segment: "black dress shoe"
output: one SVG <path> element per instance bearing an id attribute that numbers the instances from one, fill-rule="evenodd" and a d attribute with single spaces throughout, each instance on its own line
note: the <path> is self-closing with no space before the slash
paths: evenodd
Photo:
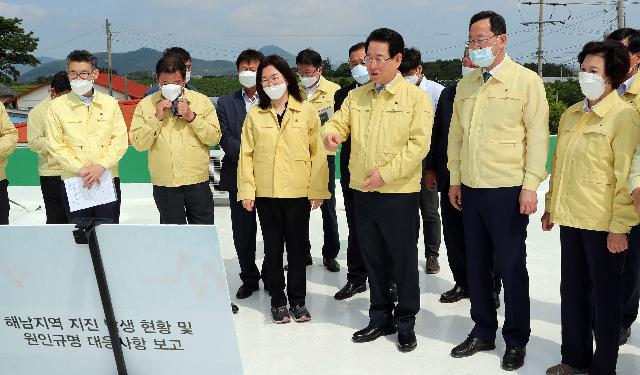
<path id="1" fill-rule="evenodd" d="M 626 328 L 622 327 L 620 333 L 619 342 L 619 346 L 625 345 L 627 342 L 631 334 L 631 328 Z"/>
<path id="2" fill-rule="evenodd" d="M 526 347 L 507 347 L 507 348 L 503 357 L 501 366 L 503 370 L 509 371 L 513 371 L 518 369 L 524 365 L 524 361 L 526 353 Z"/>
<path id="3" fill-rule="evenodd" d="M 336 293 L 334 297 L 337 300 L 342 300 L 347 299 L 352 297 L 356 294 L 364 292 L 367 290 L 366 285 L 355 284 L 351 282 L 347 282 L 345 286 Z"/>
<path id="4" fill-rule="evenodd" d="M 460 286 L 456 284 L 452 289 L 441 294 L 439 302 L 444 303 L 454 303 L 459 301 L 463 299 L 469 298 L 468 292 Z"/>
<path id="5" fill-rule="evenodd" d="M 231 304 L 232 313 L 234 314 L 237 314 L 239 311 L 239 307 L 236 305 L 232 303 Z"/>
<path id="6" fill-rule="evenodd" d="M 495 308 L 496 310 L 500 308 L 501 304 L 499 294 L 494 293 L 493 297 L 494 299 Z"/>
<path id="7" fill-rule="evenodd" d="M 412 332 L 402 332 L 398 333 L 398 340 L 397 347 L 400 352 L 410 352 L 414 350 L 417 346 L 417 342 L 415 332 L 411 331 Z"/>
<path id="8" fill-rule="evenodd" d="M 323 258 L 323 264 L 329 272 L 339 272 L 340 270 L 340 266 L 336 259 L 334 258 Z"/>
<path id="9" fill-rule="evenodd" d="M 440 267 L 437 256 L 427 256 L 426 259 L 425 272 L 428 274 L 436 274 L 440 271 Z"/>
<path id="10" fill-rule="evenodd" d="M 478 338 L 473 337 L 469 336 L 464 342 L 457 346 L 452 349 L 451 354 L 452 357 L 457 358 L 469 357 L 481 351 L 487 351 L 495 349 L 495 345 L 493 342 L 489 342 L 483 341 Z"/>
<path id="11" fill-rule="evenodd" d="M 352 337 L 352 341 L 357 343 L 361 343 L 368 342 L 375 340 L 380 337 L 393 334 L 397 332 L 397 328 L 393 324 L 389 324 L 383 327 L 376 327 L 370 324 L 367 327 L 354 333 Z"/>
<path id="12" fill-rule="evenodd" d="M 237 291 L 236 296 L 237 299 L 244 299 L 250 297 L 253 293 L 253 292 L 258 290 L 260 288 L 256 285 L 242 284 Z"/>

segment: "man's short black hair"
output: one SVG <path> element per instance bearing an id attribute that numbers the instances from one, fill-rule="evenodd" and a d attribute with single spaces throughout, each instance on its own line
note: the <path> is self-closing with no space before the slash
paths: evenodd
<path id="1" fill-rule="evenodd" d="M 51 81 L 50 86 L 55 92 L 59 94 L 67 91 L 71 91 L 70 82 L 66 71 L 59 71 L 53 76 Z"/>
<path id="2" fill-rule="evenodd" d="M 179 57 L 183 62 L 186 62 L 191 60 L 191 56 L 188 51 L 183 48 L 179 47 L 172 47 L 165 49 L 163 53 L 163 56 L 171 55 L 175 55 Z"/>
<path id="3" fill-rule="evenodd" d="M 578 60 L 581 65 L 583 63 L 587 55 L 597 55 L 603 57 L 605 60 L 605 73 L 614 89 L 620 86 L 625 80 L 627 73 L 629 72 L 630 64 L 628 53 L 625 47 L 620 42 L 612 40 L 607 40 L 603 41 L 593 41 L 586 44 L 578 56 Z"/>
<path id="4" fill-rule="evenodd" d="M 350 55 L 355 51 L 362 49 L 366 49 L 366 46 L 364 42 L 358 42 L 349 48 L 348 54 Z"/>
<path id="5" fill-rule="evenodd" d="M 90 63 L 93 69 L 98 69 L 98 59 L 92 54 L 86 50 L 74 50 L 67 56 L 66 60 L 67 66 L 71 62 L 86 62 Z"/>
<path id="6" fill-rule="evenodd" d="M 300 65 L 302 64 L 307 65 L 311 65 L 317 69 L 322 66 L 322 60 L 321 55 L 316 51 L 308 48 L 299 52 L 296 58 L 296 65 Z"/>
<path id="7" fill-rule="evenodd" d="M 402 61 L 398 69 L 402 75 L 407 74 L 410 70 L 417 69 L 421 64 L 421 55 L 420 51 L 415 48 L 406 48 L 403 53 Z"/>
<path id="8" fill-rule="evenodd" d="M 367 38 L 365 44 L 365 50 L 368 51 L 368 48 L 371 41 L 384 42 L 388 43 L 389 47 L 389 53 L 390 57 L 394 57 L 398 54 L 403 52 L 405 47 L 403 37 L 397 32 L 391 29 L 387 28 L 380 28 L 371 32 Z"/>
<path id="9" fill-rule="evenodd" d="M 156 75 L 159 79 L 160 73 L 174 73 L 179 71 L 181 73 L 183 80 L 186 76 L 186 67 L 184 61 L 180 57 L 176 55 L 169 54 L 164 56 L 157 62 L 156 67 Z"/>
<path id="10" fill-rule="evenodd" d="M 490 30 L 496 35 L 502 35 L 507 33 L 506 22 L 504 18 L 500 15 L 495 12 L 491 11 L 482 11 L 472 16 L 469 25 L 469 30 L 473 24 L 477 22 L 485 19 L 489 19 L 490 23 Z"/>
<path id="11" fill-rule="evenodd" d="M 240 63 L 244 62 L 248 62 L 249 63 L 252 61 L 256 61 L 261 62 L 264 57 L 264 55 L 259 51 L 252 49 L 247 49 L 243 51 L 242 51 L 237 58 L 236 62 L 236 66 L 238 70 L 239 68 Z"/>
<path id="12" fill-rule="evenodd" d="M 608 40 L 624 41 L 625 39 L 628 40 L 628 50 L 633 54 L 640 53 L 640 31 L 632 28 L 622 28 L 612 32 L 612 33 L 607 36 Z"/>

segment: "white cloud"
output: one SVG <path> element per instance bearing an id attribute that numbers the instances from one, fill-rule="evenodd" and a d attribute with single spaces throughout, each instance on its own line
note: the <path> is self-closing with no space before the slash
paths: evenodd
<path id="1" fill-rule="evenodd" d="M 9 18 L 13 18 L 15 17 L 26 20 L 31 21 L 42 19 L 46 17 L 48 13 L 46 9 L 42 8 L 32 5 L 28 4 L 20 5 L 0 1 L 0 14 L 5 17 Z"/>
<path id="2" fill-rule="evenodd" d="M 152 3 L 163 7 L 172 8 L 178 8 L 182 9 L 195 12 L 200 11 L 206 9 L 211 9 L 221 5 L 224 1 L 212 0 L 152 0 Z"/>
<path id="3" fill-rule="evenodd" d="M 266 34 L 325 34 L 330 35 L 346 33 L 353 34 L 361 24 L 369 7 L 361 0 L 289 0 L 276 3 L 262 0 L 257 0 L 251 3 L 239 6 L 230 13 L 230 19 L 236 23 L 246 25 L 253 32 L 257 31 Z"/>

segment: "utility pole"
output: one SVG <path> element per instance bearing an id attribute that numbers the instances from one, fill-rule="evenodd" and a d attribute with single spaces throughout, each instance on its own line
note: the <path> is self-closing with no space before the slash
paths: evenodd
<path id="1" fill-rule="evenodd" d="M 543 31 L 544 23 L 543 25 L 544 17 L 544 0 L 540 0 L 539 9 L 538 32 L 538 46 L 537 55 L 538 73 L 540 77 L 542 77 L 543 57 Z"/>
<path id="2" fill-rule="evenodd" d="M 537 57 L 538 73 L 541 78 L 542 76 L 543 60 L 543 38 L 544 24 L 546 23 L 553 24 L 557 23 L 564 24 L 564 21 L 552 20 L 544 21 L 544 7 L 545 5 L 544 0 L 539 0 L 539 2 L 522 2 L 522 4 L 527 5 L 539 5 L 539 18 L 537 22 L 523 22 L 522 25 L 527 26 L 533 24 L 538 24 L 538 48 L 536 52 Z M 553 6 L 566 6 L 566 4 L 560 3 L 550 3 L 546 5 Z"/>
<path id="3" fill-rule="evenodd" d="M 625 7 L 624 0 L 618 0 L 617 10 L 618 18 L 618 28 L 624 28 L 625 26 Z"/>
<path id="4" fill-rule="evenodd" d="M 106 24 L 107 46 L 107 71 L 108 75 L 109 95 L 113 97 L 112 80 L 112 38 L 111 25 L 108 19 L 106 19 Z"/>

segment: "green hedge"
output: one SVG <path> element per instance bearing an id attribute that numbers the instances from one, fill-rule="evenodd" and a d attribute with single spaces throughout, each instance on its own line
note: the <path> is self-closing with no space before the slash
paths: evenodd
<path id="1" fill-rule="evenodd" d="M 39 186 L 39 178 L 37 168 L 38 163 L 36 154 L 26 147 L 20 147 L 9 157 L 7 169 L 7 176 L 12 186 Z M 130 146 L 120 162 L 119 168 L 120 178 L 123 183 L 150 183 L 150 177 L 147 165 L 147 152 L 138 152 Z M 550 136 L 551 150 L 547 164 L 547 169 L 551 170 L 550 162 L 552 153 L 555 147 L 556 140 L 556 136 Z M 336 179 L 340 179 L 340 148 L 336 156 Z"/>

